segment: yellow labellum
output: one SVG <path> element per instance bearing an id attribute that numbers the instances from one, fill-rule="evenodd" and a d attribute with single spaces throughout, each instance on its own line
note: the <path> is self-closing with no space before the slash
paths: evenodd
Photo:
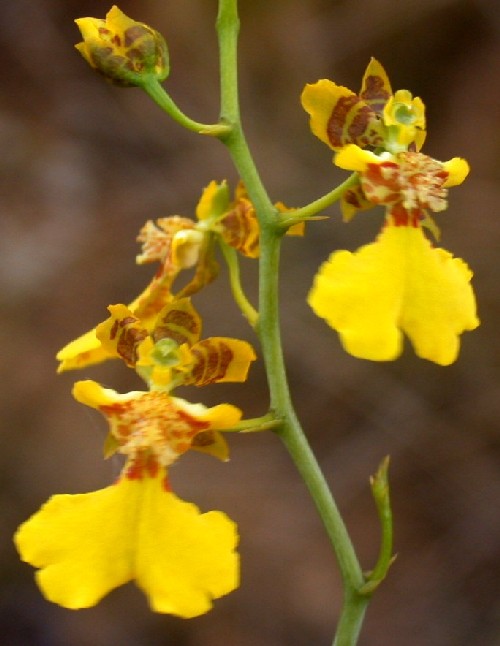
<path id="1" fill-rule="evenodd" d="M 189 618 L 205 613 L 211 608 L 213 600 L 233 591 L 239 585 L 239 559 L 235 550 L 238 540 L 236 526 L 224 513 L 216 511 L 201 514 L 196 506 L 181 500 L 163 487 L 165 472 L 161 471 L 157 477 L 134 480 L 123 478 L 115 485 L 87 494 L 53 496 L 44 506 L 19 528 L 15 536 L 15 542 L 23 560 L 40 569 L 36 575 L 37 583 L 48 600 L 70 609 L 86 608 L 94 605 L 111 590 L 132 580 L 144 591 L 153 610 Z"/>
<path id="2" fill-rule="evenodd" d="M 319 270 L 308 300 L 314 311 L 339 333 L 343 346 L 352 356 L 377 361 L 392 360 L 398 357 L 402 350 L 403 332 L 408 336 L 418 356 L 442 365 L 448 365 L 456 360 L 459 350 L 459 335 L 464 331 L 473 329 L 479 325 L 474 296 L 470 283 L 472 274 L 465 262 L 442 249 L 432 247 L 420 227 L 402 226 L 387 226 L 376 241 L 361 248 L 356 252 L 336 251 Z"/>

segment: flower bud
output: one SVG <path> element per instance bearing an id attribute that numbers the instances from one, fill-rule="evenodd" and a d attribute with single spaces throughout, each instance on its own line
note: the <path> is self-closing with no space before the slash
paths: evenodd
<path id="1" fill-rule="evenodd" d="M 76 48 L 90 65 L 116 84 L 124 86 L 141 86 L 151 77 L 162 81 L 168 76 L 169 70 L 168 51 L 166 43 L 161 34 L 145 24 L 130 19 L 117 6 L 113 6 L 107 14 L 105 20 L 93 18 L 80 18 L 75 21 L 84 40 L 77 44 Z"/>

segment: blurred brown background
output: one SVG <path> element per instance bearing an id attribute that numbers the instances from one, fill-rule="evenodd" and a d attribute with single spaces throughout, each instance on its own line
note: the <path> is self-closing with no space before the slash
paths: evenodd
<path id="1" fill-rule="evenodd" d="M 201 455 L 189 455 L 176 465 L 171 476 L 178 494 L 205 509 L 223 509 L 240 524 L 244 579 L 240 590 L 217 602 L 214 611 L 191 622 L 152 614 L 133 584 L 115 591 L 94 609 L 71 612 L 45 602 L 33 583 L 33 568 L 18 562 L 11 540 L 13 529 L 53 493 L 88 491 L 108 485 L 119 469 L 118 462 L 100 460 L 105 421 L 71 399 L 72 381 L 89 377 L 122 391 L 140 387 L 132 372 L 117 363 L 56 377 L 54 352 L 66 342 L 104 318 L 107 303 L 130 301 L 150 278 L 153 267 L 135 268 L 136 235 L 145 219 L 172 214 L 192 215 L 202 187 L 212 179 L 237 179 L 219 142 L 189 134 L 168 120 L 139 90 L 111 87 L 89 69 L 73 47 L 79 36 L 72 19 L 86 15 L 103 17 L 110 5 L 100 0 L 18 0 L 0 5 L 2 77 L 0 95 L 0 245 L 1 353 L 0 646 L 325 646 L 330 643 L 340 602 L 339 575 L 317 515 L 279 440 L 271 435 L 231 436 L 232 460 L 226 465 Z M 304 84 L 326 76 L 356 90 L 371 54 L 383 61 L 395 89 L 405 87 L 422 96 L 428 107 L 427 153 L 443 160 L 459 154 L 470 161 L 473 173 L 464 185 L 451 191 L 450 209 L 438 218 L 444 245 L 473 266 L 482 326 L 465 336 L 459 362 L 445 369 L 415 358 L 409 347 L 400 361 L 384 365 L 358 361 L 344 354 L 334 333 L 309 310 L 304 300 L 317 266 L 336 247 L 353 249 L 374 237 L 382 215 L 359 216 L 352 224 L 342 225 L 337 208 L 330 208 L 331 221 L 309 224 L 305 240 L 287 239 L 284 251 L 282 293 L 284 338 L 296 406 L 340 504 L 365 568 L 375 563 L 379 532 L 367 480 L 383 456 L 390 453 L 397 561 L 369 608 L 361 646 L 500 646 L 500 529 L 499 416 L 500 412 L 498 262 L 500 236 L 498 170 L 500 163 L 500 15 L 496 0 L 241 0 L 241 84 L 244 119 L 257 161 L 273 199 L 299 206 L 323 194 L 344 176 L 330 165 L 331 152 L 312 135 L 298 98 Z M 122 0 L 121 9 L 161 30 L 168 39 L 173 67 L 167 89 L 195 120 L 217 120 L 216 0 Z M 253 338 L 229 298 L 224 275 L 195 301 L 205 318 L 205 334 Z M 262 366 L 255 366 L 248 386 L 215 387 L 187 394 L 208 404 L 230 401 L 243 407 L 247 416 L 265 413 L 267 397 Z M 245 263 L 249 293 L 255 294 L 254 264 Z"/>

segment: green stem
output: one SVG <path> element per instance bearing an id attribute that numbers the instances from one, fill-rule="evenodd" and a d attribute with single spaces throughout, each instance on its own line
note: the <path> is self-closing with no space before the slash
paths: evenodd
<path id="1" fill-rule="evenodd" d="M 348 590 L 345 593 L 343 605 L 342 609 L 336 629 L 336 634 L 332 646 L 356 646 L 364 619 L 365 614 L 369 601 L 369 597 L 359 595 L 356 591 Z"/>
<path id="2" fill-rule="evenodd" d="M 220 246 L 224 256 L 226 263 L 228 267 L 230 284 L 233 296 L 242 313 L 246 318 L 251 326 L 255 328 L 258 318 L 258 313 L 248 300 L 242 288 L 240 277 L 240 272 L 237 254 L 235 249 L 221 241 Z"/>
<path id="3" fill-rule="evenodd" d="M 272 413 L 268 413 L 261 417 L 244 419 L 238 423 L 233 427 L 228 429 L 224 429 L 224 433 L 229 432 L 240 432 L 247 433 L 274 430 L 282 426 L 282 420 L 276 418 L 276 416 Z"/>
<path id="4" fill-rule="evenodd" d="M 365 580 L 353 546 L 340 513 L 324 476 L 293 409 L 287 380 L 279 328 L 279 308 L 278 297 L 280 238 L 276 236 L 261 241 L 261 289 L 260 314 L 258 328 L 266 364 L 271 395 L 271 406 L 278 418 L 284 419 L 281 429 L 277 431 L 304 481 L 316 505 L 336 554 L 344 585 L 346 598 L 345 611 L 362 619 L 361 611 L 367 600 L 360 597 L 358 602 L 356 591 L 365 584 Z M 356 606 L 357 614 L 350 606 Z"/>
<path id="5" fill-rule="evenodd" d="M 189 130 L 201 134 L 211 135 L 217 137 L 221 137 L 227 134 L 230 130 L 229 126 L 221 123 L 215 124 L 205 124 L 194 121 L 182 112 L 157 80 L 153 78 L 145 82 L 141 87 L 157 104 L 164 111 L 179 124 Z"/>
<path id="6" fill-rule="evenodd" d="M 344 602 L 337 630 L 335 646 L 355 646 L 369 598 L 358 594 L 357 590 L 363 586 L 365 581 L 358 559 L 342 518 L 326 481 L 293 409 L 286 374 L 280 334 L 278 293 L 279 277 L 279 261 L 281 241 L 284 231 L 280 224 L 280 217 L 269 198 L 256 168 L 245 138 L 240 119 L 237 78 L 237 39 L 239 27 L 237 0 L 219 0 L 219 11 L 217 21 L 221 68 L 221 120 L 230 124 L 232 131 L 220 138 L 226 145 L 254 205 L 259 219 L 260 232 L 259 316 L 257 331 L 260 339 L 269 382 L 271 413 L 283 422 L 277 431 L 308 488 L 323 521 L 337 558 L 344 586 Z"/>
<path id="7" fill-rule="evenodd" d="M 340 199 L 346 190 L 353 186 L 358 182 L 358 177 L 357 173 L 353 173 L 344 182 L 328 193 L 305 206 L 283 214 L 281 220 L 281 224 L 288 227 L 298 222 L 313 218 L 315 215 Z"/>

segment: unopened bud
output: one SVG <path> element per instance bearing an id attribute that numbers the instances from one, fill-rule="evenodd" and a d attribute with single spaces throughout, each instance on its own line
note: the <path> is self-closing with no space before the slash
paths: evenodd
<path id="1" fill-rule="evenodd" d="M 113 6 L 107 14 L 105 20 L 93 18 L 80 18 L 75 21 L 84 40 L 75 46 L 91 66 L 118 85 L 129 86 L 142 85 L 151 77 L 161 81 L 168 77 L 169 69 L 168 50 L 165 40 L 157 31 L 142 23 L 134 21 L 123 13 L 117 6 Z"/>

